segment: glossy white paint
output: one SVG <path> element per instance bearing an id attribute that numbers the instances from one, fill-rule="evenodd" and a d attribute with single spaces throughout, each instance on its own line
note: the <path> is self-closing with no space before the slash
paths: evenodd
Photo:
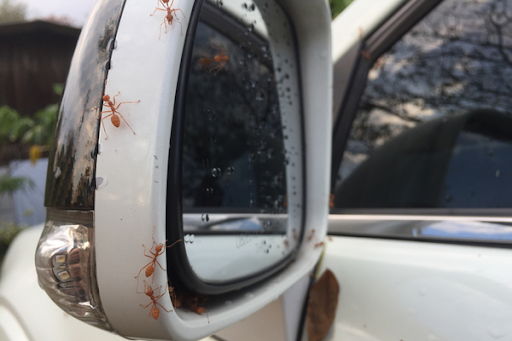
<path id="1" fill-rule="evenodd" d="M 330 41 L 330 13 L 326 0 L 284 0 L 278 1 L 288 13 L 295 26 L 299 50 L 305 132 L 306 196 L 305 235 L 309 236 L 315 228 L 314 238 L 303 243 L 294 262 L 280 273 L 248 291 L 241 291 L 229 296 L 225 303 L 208 307 L 210 324 L 205 316 L 181 310 L 168 313 L 161 311 L 158 321 L 148 317 L 148 310 L 143 310 L 139 304 L 149 304 L 147 295 L 137 293 L 135 276 L 147 260 L 143 255 L 142 244 L 151 245 L 155 225 L 154 237 L 159 243 L 164 241 L 167 163 L 174 99 L 184 37 L 175 23 L 158 41 L 158 29 L 163 17 L 150 17 L 145 2 L 127 0 L 121 20 L 106 91 L 111 96 L 121 91 L 117 101 L 142 101 L 135 104 L 125 104 L 119 110 L 136 132 L 135 136 L 123 123 L 118 130 L 107 124 L 109 139 L 105 140 L 103 129 L 100 134 L 100 147 L 97 162 L 97 177 L 103 179 L 103 183 L 96 191 L 95 208 L 96 252 L 98 285 L 103 306 L 110 323 L 121 335 L 162 339 L 197 340 L 239 321 L 274 300 L 312 269 L 321 251 L 313 245 L 324 238 L 326 232 L 329 191 L 328 187 L 331 141 L 331 123 L 330 119 L 332 74 Z M 174 8 L 182 9 L 186 17 L 190 17 L 193 1 L 174 0 Z M 155 277 L 156 284 L 166 286 L 165 272 L 157 271 Z M 169 296 L 165 295 L 158 301 L 167 309 L 173 309 Z M 189 21 L 182 20 L 184 33 Z M 308 13 L 308 21 L 303 20 L 304 13 Z"/>
<path id="2" fill-rule="evenodd" d="M 357 0 L 352 3 L 332 21 L 332 56 L 334 63 L 345 54 L 355 43 L 364 39 L 375 29 L 406 0 L 382 0 L 378 1 L 372 0 Z"/>
<path id="3" fill-rule="evenodd" d="M 351 340 L 355 341 L 392 340 L 465 340 L 509 340 L 512 336 L 512 270 L 512 252 L 508 249 L 491 248 L 429 243 L 332 236 L 332 241 L 327 241 L 320 271 L 329 268 L 334 272 L 340 284 L 340 297 L 334 325 L 330 334 L 325 340 Z"/>

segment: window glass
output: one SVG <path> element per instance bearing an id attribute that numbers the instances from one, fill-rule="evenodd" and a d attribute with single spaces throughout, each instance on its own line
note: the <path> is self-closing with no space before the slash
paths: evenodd
<path id="1" fill-rule="evenodd" d="M 366 88 L 360 102 L 336 181 L 334 203 L 335 208 L 351 209 L 412 208 L 416 209 L 457 208 L 512 208 L 512 110 L 512 1 L 447 0 L 443 2 L 380 57 L 369 72 Z"/>

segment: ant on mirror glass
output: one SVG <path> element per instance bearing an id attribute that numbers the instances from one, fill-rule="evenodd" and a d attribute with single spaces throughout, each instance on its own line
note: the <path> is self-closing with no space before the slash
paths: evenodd
<path id="1" fill-rule="evenodd" d="M 210 37 L 210 46 L 215 49 L 220 51 L 212 58 L 207 57 L 203 55 L 199 60 L 199 63 L 204 71 L 209 73 L 215 70 L 214 76 L 219 72 L 225 68 L 227 62 L 228 62 L 229 58 L 224 51 L 224 48 L 218 44 L 214 43 Z M 214 63 L 218 63 L 219 65 L 213 66 Z"/>
<path id="2" fill-rule="evenodd" d="M 209 72 L 208 68 L 209 68 L 214 61 L 210 58 L 206 57 L 207 56 L 202 55 L 202 58 L 199 59 L 199 64 L 200 64 L 202 69 L 206 72 Z"/>
<path id="3" fill-rule="evenodd" d="M 213 48 L 219 50 L 220 52 L 216 55 L 214 57 L 214 61 L 220 64 L 210 69 L 209 72 L 212 72 L 213 70 L 217 70 L 214 75 L 215 75 L 219 72 L 225 67 L 227 62 L 230 58 L 224 53 L 223 48 L 219 45 L 210 40 L 210 43 Z"/>

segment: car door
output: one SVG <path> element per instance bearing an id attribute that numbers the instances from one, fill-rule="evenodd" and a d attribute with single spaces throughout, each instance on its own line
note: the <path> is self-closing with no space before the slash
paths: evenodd
<path id="1" fill-rule="evenodd" d="M 365 2 L 354 3 L 333 23 L 333 37 L 343 25 L 345 34 L 359 34 L 353 45 L 343 45 L 334 64 L 335 101 L 340 107 L 335 113 L 332 173 L 332 195 L 328 234 L 319 272 L 327 268 L 333 271 L 340 284 L 340 294 L 335 321 L 327 340 L 481 340 L 508 339 L 512 333 L 512 277 L 511 228 L 512 132 L 510 77 L 512 70 L 512 29 L 510 2 L 489 0 L 477 1 L 446 0 L 442 1 L 409 1 L 390 11 L 375 28 L 355 8 Z M 358 24 L 344 25 L 359 20 Z"/>

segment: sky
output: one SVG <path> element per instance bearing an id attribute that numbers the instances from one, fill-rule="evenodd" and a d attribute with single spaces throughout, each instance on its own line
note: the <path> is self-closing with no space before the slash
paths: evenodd
<path id="1" fill-rule="evenodd" d="M 21 0 L 11 0 L 12 3 L 22 3 L 26 4 L 28 17 L 30 19 L 43 18 L 52 15 L 58 17 L 65 15 L 70 18 L 74 26 L 81 27 L 86 21 L 96 1 L 97 0 Z"/>

